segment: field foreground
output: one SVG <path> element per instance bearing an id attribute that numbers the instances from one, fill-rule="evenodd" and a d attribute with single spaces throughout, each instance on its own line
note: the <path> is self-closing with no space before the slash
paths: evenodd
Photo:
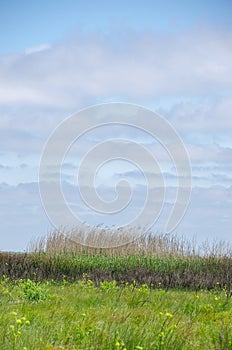
<path id="1" fill-rule="evenodd" d="M 220 243 L 209 249 L 207 245 L 200 252 L 188 242 L 180 240 L 174 236 L 160 235 L 162 236 L 147 235 L 125 246 L 117 245 L 118 232 L 109 235 L 101 232 L 77 232 L 85 237 L 88 244 L 84 246 L 76 244 L 76 240 L 68 239 L 66 234 L 55 232 L 35 243 L 28 253 L 0 253 L 0 350 L 56 350 L 60 349 L 79 350 L 150 350 L 195 350 L 232 350 L 232 247 Z M 114 248 L 91 248 L 97 242 L 97 247 L 106 247 L 112 238 L 116 239 Z"/>
<path id="2" fill-rule="evenodd" d="M 232 349 L 232 301 L 225 290 L 216 287 L 210 291 L 165 290 L 158 285 L 150 287 L 146 284 L 128 283 L 119 286 L 115 281 L 101 281 L 98 286 L 84 275 L 81 280 L 71 283 L 63 278 L 62 282 L 49 281 L 43 282 L 37 282 L 30 280 L 10 280 L 6 277 L 2 277 L 0 284 L 0 350 L 30 350 L 87 349 L 135 349 L 139 350 L 158 349 L 203 349 Z"/>

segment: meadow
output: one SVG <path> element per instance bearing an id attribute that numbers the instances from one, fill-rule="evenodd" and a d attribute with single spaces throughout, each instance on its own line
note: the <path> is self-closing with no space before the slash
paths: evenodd
<path id="1" fill-rule="evenodd" d="M 45 238 L 33 243 L 27 253 L 0 253 L 0 350 L 22 350 L 37 349 L 44 350 L 67 349 L 71 350 L 106 349 L 142 350 L 175 349 L 232 349 L 232 301 L 231 297 L 232 259 L 230 246 L 220 243 L 197 251 L 193 245 L 176 237 L 159 235 L 142 238 L 125 246 L 107 249 L 84 247 L 73 242 L 67 244 L 67 236 L 55 232 Z"/>

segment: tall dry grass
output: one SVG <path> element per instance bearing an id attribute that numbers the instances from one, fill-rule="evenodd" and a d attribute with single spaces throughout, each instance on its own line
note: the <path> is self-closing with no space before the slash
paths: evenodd
<path id="1" fill-rule="evenodd" d="M 152 233 L 140 228 L 132 228 L 128 230 L 121 228 L 113 229 L 109 228 L 87 227 L 83 226 L 69 231 L 63 228 L 53 231 L 48 234 L 30 242 L 28 246 L 28 252 L 44 252 L 49 255 L 58 254 L 85 254 L 91 256 L 97 255 L 118 256 L 136 255 L 143 256 L 151 255 L 161 257 L 195 257 L 216 258 L 227 257 L 232 258 L 232 247 L 230 243 L 223 241 L 216 241 L 212 242 L 206 241 L 198 245 L 194 239 L 190 240 L 183 236 L 179 236 L 175 234 Z"/>
<path id="2" fill-rule="evenodd" d="M 62 281 L 64 277 L 69 281 L 81 280 L 84 276 L 98 284 L 102 281 L 109 281 L 114 280 L 120 283 L 132 283 L 136 280 L 140 285 L 145 283 L 150 286 L 166 288 L 187 288 L 195 290 L 206 289 L 224 289 L 228 299 L 232 294 L 232 260 L 231 245 L 224 242 L 215 242 L 211 244 L 207 242 L 198 247 L 195 242 L 176 235 L 155 234 L 142 232 L 139 238 L 132 240 L 134 231 L 115 230 L 103 229 L 98 227 L 85 230 L 81 228 L 71 231 L 63 230 L 56 230 L 45 236 L 31 243 L 27 253 L 22 254 L 0 253 L 0 276 L 6 276 L 13 280 L 21 279 L 50 280 Z M 85 244 L 77 243 L 81 241 Z"/>

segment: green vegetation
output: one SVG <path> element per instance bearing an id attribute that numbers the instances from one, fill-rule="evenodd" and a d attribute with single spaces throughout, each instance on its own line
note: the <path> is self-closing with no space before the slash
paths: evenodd
<path id="1" fill-rule="evenodd" d="M 232 299 L 228 298 L 225 291 L 216 288 L 212 291 L 202 291 L 197 292 L 170 290 L 166 291 L 159 287 L 150 289 L 146 284 L 138 285 L 136 282 L 119 287 L 115 281 L 100 283 L 98 287 L 85 276 L 81 281 L 73 283 L 68 282 L 64 279 L 61 283 L 51 281 L 42 283 L 20 280 L 16 282 L 3 278 L 0 284 L 0 308 L 1 312 L 0 325 L 0 350 L 26 350 L 84 349 L 135 349 L 169 349 L 192 349 L 232 349 Z M 37 291 L 36 295 L 41 297 L 31 298 L 30 290 Z M 28 287 L 25 295 L 25 282 Z"/>
<path id="2" fill-rule="evenodd" d="M 188 350 L 193 349 L 206 350 L 232 350 L 232 256 L 230 247 L 221 244 L 197 253 L 195 248 L 188 243 L 169 236 L 148 236 L 127 245 L 108 249 L 84 247 L 68 240 L 66 236 L 56 233 L 39 242 L 29 253 L 0 253 L 0 350 L 56 350 L 60 349 L 79 350 L 103 349 L 122 350 Z"/>
<path id="3" fill-rule="evenodd" d="M 147 285 L 160 286 L 166 290 L 172 288 L 197 290 L 204 289 L 211 290 L 216 286 L 226 290 L 229 298 L 232 291 L 232 259 L 228 257 L 200 257 L 196 256 L 176 257 L 175 256 L 163 257 L 148 255 L 141 256 L 137 255 L 119 256 L 97 255 L 93 256 L 89 256 L 83 253 L 79 255 L 73 254 L 55 254 L 51 255 L 44 253 L 16 254 L 0 253 L 0 276 L 8 276 L 11 280 L 24 279 L 29 279 L 37 281 L 51 280 L 62 281 L 64 277 L 69 281 L 77 281 L 81 279 L 84 273 L 98 285 L 103 281 L 108 281 L 115 280 L 120 284 L 131 283 L 135 280 L 140 284 L 146 283 Z"/>

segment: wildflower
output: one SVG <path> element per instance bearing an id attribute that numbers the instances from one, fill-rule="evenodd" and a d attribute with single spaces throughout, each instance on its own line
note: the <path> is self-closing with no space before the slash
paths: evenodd
<path id="1" fill-rule="evenodd" d="M 17 319 L 16 322 L 18 324 L 22 324 L 22 320 L 21 319 Z"/>
<path id="2" fill-rule="evenodd" d="M 26 318 L 24 317 L 21 318 L 22 321 L 26 321 Z"/>
<path id="3" fill-rule="evenodd" d="M 115 344 L 116 347 L 120 347 L 120 342 L 117 341 Z"/>
<path id="4" fill-rule="evenodd" d="M 13 330 L 14 330 L 14 325 L 10 325 L 10 329 Z"/>
<path id="5" fill-rule="evenodd" d="M 25 323 L 28 325 L 30 324 L 30 321 L 28 320 L 27 319 Z"/>
<path id="6" fill-rule="evenodd" d="M 200 298 L 199 295 L 196 295 L 195 298 L 198 299 Z"/>
<path id="7" fill-rule="evenodd" d="M 216 301 L 218 301 L 219 299 L 216 295 L 214 299 Z"/>
<path id="8" fill-rule="evenodd" d="M 171 313 L 167 312 L 166 312 L 165 316 L 170 318 L 174 317 L 173 316 Z"/>
<path id="9" fill-rule="evenodd" d="M 16 333 L 19 335 L 21 335 L 21 332 L 19 331 Z"/>
<path id="10" fill-rule="evenodd" d="M 17 312 L 13 312 L 11 313 L 13 316 L 17 316 Z"/>
<path id="11" fill-rule="evenodd" d="M 86 317 L 86 313 L 82 313 L 82 316 L 85 317 Z"/>

